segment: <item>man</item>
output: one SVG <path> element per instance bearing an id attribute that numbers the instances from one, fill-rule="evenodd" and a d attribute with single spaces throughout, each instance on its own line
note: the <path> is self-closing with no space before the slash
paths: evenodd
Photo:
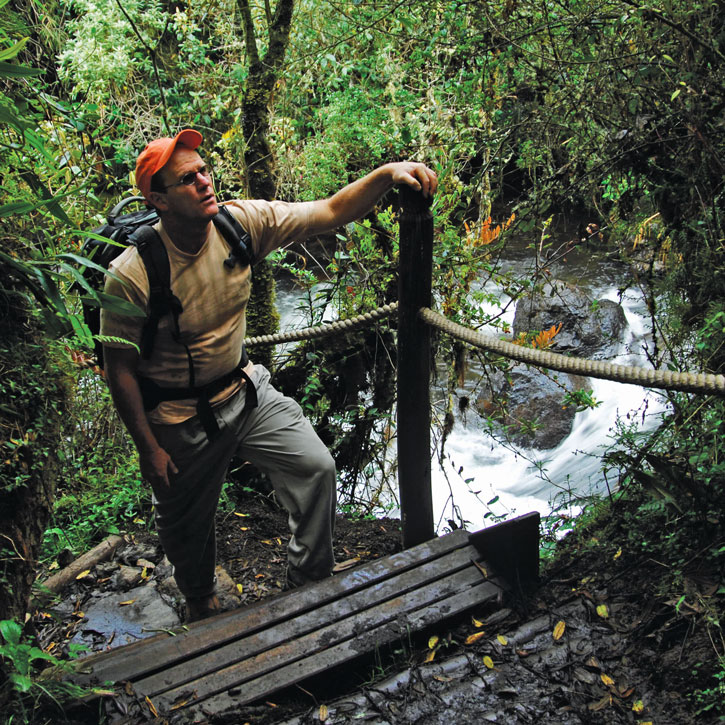
<path id="1" fill-rule="evenodd" d="M 160 319 L 149 359 L 139 354 L 144 319 L 102 312 L 101 334 L 135 343 L 104 342 L 105 367 L 113 401 L 137 448 L 142 476 L 152 485 L 158 533 L 186 602 L 189 621 L 219 612 L 214 576 L 216 551 L 214 517 L 227 467 L 235 453 L 268 474 L 277 496 L 289 513 L 288 582 L 292 587 L 329 576 L 333 565 L 332 534 L 335 514 L 336 480 L 335 463 L 296 403 L 271 387 L 267 369 L 240 358 L 246 327 L 245 313 L 250 291 L 251 270 L 247 263 L 229 265 L 229 246 L 211 221 L 220 210 L 208 170 L 197 150 L 203 139 L 197 131 L 186 129 L 172 138 L 157 139 L 148 145 L 136 160 L 136 184 L 147 201 L 159 212 L 158 232 L 169 257 L 171 290 L 182 304 L 177 326 L 169 313 Z M 283 244 L 332 230 L 365 215 L 385 191 L 397 184 L 406 184 L 430 196 L 436 192 L 436 174 L 422 164 L 402 162 L 384 165 L 325 200 L 302 203 L 235 201 L 225 205 L 250 236 L 255 261 Z M 105 291 L 133 302 L 148 313 L 149 280 L 137 248 L 129 247 L 112 264 Z M 151 404 L 148 399 L 149 388 L 159 394 Z"/>

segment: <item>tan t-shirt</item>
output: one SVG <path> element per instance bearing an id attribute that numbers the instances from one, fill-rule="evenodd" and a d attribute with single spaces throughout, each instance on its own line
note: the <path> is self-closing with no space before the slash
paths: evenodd
<path id="1" fill-rule="evenodd" d="M 198 253 L 188 254 L 176 248 L 159 222 L 156 226 L 169 256 L 171 290 L 179 298 L 183 310 L 179 317 L 181 339 L 191 352 L 197 386 L 207 384 L 232 370 L 239 362 L 246 331 L 246 308 L 250 294 L 251 269 L 237 263 L 231 269 L 224 264 L 230 253 L 229 246 L 214 225 L 210 225 L 209 236 Z M 234 201 L 226 205 L 250 235 L 255 261 L 287 242 L 305 239 L 309 223 L 312 202 L 298 203 L 251 201 Z M 183 345 L 173 339 L 173 318 L 166 314 L 160 320 L 150 360 L 139 359 L 138 373 L 165 387 L 186 387 L 190 385 L 187 353 Z M 149 284 L 144 264 L 135 247 L 129 247 L 111 263 L 109 268 L 125 285 L 110 276 L 106 278 L 105 292 L 130 301 L 148 312 Z M 120 315 L 101 310 L 101 335 L 121 338 L 140 345 L 144 318 Z M 196 399 L 164 402 L 148 414 L 152 422 L 169 424 L 182 422 L 196 414 Z M 236 391 L 240 383 L 234 383 L 212 400 L 218 404 Z M 121 342 L 103 342 L 107 347 L 130 347 Z M 250 375 L 252 363 L 245 370 Z"/>

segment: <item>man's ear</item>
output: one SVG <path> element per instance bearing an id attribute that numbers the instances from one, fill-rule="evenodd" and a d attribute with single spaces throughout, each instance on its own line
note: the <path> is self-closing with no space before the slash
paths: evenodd
<path id="1" fill-rule="evenodd" d="M 165 193 L 153 191 L 150 191 L 149 196 L 147 200 L 153 207 L 160 211 L 166 211 L 168 207 L 167 195 Z"/>

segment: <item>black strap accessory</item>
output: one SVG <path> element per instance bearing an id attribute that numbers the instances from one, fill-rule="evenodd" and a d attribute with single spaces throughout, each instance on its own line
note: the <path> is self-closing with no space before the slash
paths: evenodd
<path id="1" fill-rule="evenodd" d="M 160 386 L 151 379 L 143 376 L 137 376 L 145 410 L 150 411 L 157 407 L 161 402 L 174 400 L 197 399 L 196 412 L 207 435 L 211 439 L 219 433 L 219 427 L 213 412 L 211 400 L 213 398 L 236 380 L 243 379 L 245 383 L 245 410 L 249 411 L 258 406 L 258 398 L 256 389 L 252 381 L 244 369 L 248 363 L 247 351 L 243 351 L 242 359 L 234 369 L 218 378 L 203 386 L 182 388 L 172 388 Z"/>
<path id="2" fill-rule="evenodd" d="M 219 212 L 213 220 L 217 228 L 226 240 L 230 247 L 230 256 L 223 262 L 227 267 L 233 268 L 238 261 L 241 266 L 248 266 L 253 264 L 254 260 L 252 250 L 251 237 L 228 209 L 224 206 L 219 206 Z"/>

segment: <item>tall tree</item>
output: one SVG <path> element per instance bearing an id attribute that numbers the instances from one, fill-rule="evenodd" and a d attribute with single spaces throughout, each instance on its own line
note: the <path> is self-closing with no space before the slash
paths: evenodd
<path id="1" fill-rule="evenodd" d="M 268 0 L 264 3 L 268 38 L 266 50 L 261 56 L 252 11 L 248 0 L 238 0 L 238 5 L 242 14 L 248 59 L 248 75 L 242 103 L 242 126 L 245 143 L 245 162 L 248 188 L 252 198 L 271 200 L 276 196 L 276 185 L 273 156 L 268 141 L 269 119 L 269 108 L 275 86 L 282 70 L 288 45 L 295 0 L 279 0 L 273 14 Z M 256 266 L 252 296 L 249 307 L 248 320 L 250 335 L 275 333 L 279 327 L 279 317 L 275 304 L 275 284 L 271 265 L 264 261 Z M 271 361 L 271 349 L 255 352 L 256 358 L 268 366 Z"/>

